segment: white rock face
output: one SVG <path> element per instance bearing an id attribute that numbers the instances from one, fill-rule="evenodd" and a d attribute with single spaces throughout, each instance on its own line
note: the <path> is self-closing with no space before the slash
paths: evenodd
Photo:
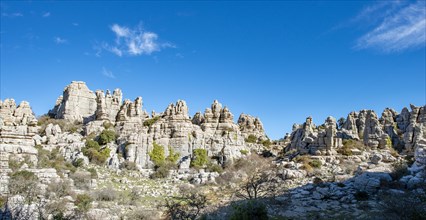
<path id="1" fill-rule="evenodd" d="M 97 108 L 96 95 L 91 91 L 87 87 L 85 82 L 78 81 L 74 81 L 65 88 L 62 96 L 62 100 L 59 98 L 54 108 L 50 111 L 50 115 L 51 115 L 58 119 L 65 119 L 74 122 L 74 121 L 83 122 L 89 121 L 93 119 Z M 59 99 L 61 102 L 58 104 Z"/>

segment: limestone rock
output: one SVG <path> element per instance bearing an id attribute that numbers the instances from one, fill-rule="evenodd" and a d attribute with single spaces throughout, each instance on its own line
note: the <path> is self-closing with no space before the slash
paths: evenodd
<path id="1" fill-rule="evenodd" d="M 241 114 L 237 122 L 240 129 L 240 130 L 245 137 L 246 139 L 249 135 L 253 135 L 259 139 L 266 139 L 264 130 L 263 125 L 259 118 L 249 115 L 242 113 L 244 114 Z"/>
<path id="2" fill-rule="evenodd" d="M 64 89 L 61 103 L 58 105 L 57 103 L 50 113 L 53 116 L 58 119 L 65 119 L 70 121 L 87 122 L 93 120 L 97 106 L 96 95 L 87 87 L 85 82 L 78 81 L 74 81 Z M 55 113 L 55 107 L 57 110 Z"/>
<path id="3" fill-rule="evenodd" d="M 369 110 L 367 111 L 366 112 L 366 116 L 363 141 L 364 140 L 365 145 L 373 149 L 378 148 L 376 147 L 382 148 L 386 147 L 386 141 L 388 137 L 383 131 L 381 127 L 377 116 L 374 111 L 370 110 Z"/>
<path id="4" fill-rule="evenodd" d="M 96 120 L 107 120 L 111 122 L 115 122 L 117 114 L 120 109 L 122 102 L 122 93 L 120 89 L 115 89 L 112 95 L 111 94 L 109 90 L 107 90 L 106 94 L 101 90 L 97 90 L 96 93 L 96 98 L 97 106 L 95 114 L 96 114 Z"/>

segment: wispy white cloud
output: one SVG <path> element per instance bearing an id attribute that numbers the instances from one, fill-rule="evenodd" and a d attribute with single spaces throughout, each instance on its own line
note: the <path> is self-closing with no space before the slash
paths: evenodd
<path id="1" fill-rule="evenodd" d="M 102 69 L 102 75 L 106 76 L 106 77 L 114 79 L 115 77 L 112 72 L 112 71 L 109 70 L 104 67 Z"/>
<path id="2" fill-rule="evenodd" d="M 142 25 L 138 25 L 138 26 L 134 28 L 130 28 L 125 26 L 121 26 L 117 24 L 113 24 L 111 27 L 111 31 L 113 31 L 115 35 L 115 40 L 114 44 L 102 43 L 101 48 L 113 53 L 118 56 L 129 55 L 129 56 L 148 55 L 160 51 L 165 48 L 174 48 L 175 46 L 170 43 L 162 43 L 158 41 L 158 35 L 153 32 L 145 30 Z"/>
<path id="3" fill-rule="evenodd" d="M 69 42 L 65 39 L 60 37 L 55 37 L 54 40 L 55 43 L 58 44 L 64 44 Z"/>
<path id="4" fill-rule="evenodd" d="M 21 17 L 25 16 L 23 14 L 19 12 L 14 12 L 16 13 L 2 13 L 2 16 L 5 17 L 12 17 L 10 18 L 17 17 Z"/>
<path id="5" fill-rule="evenodd" d="M 377 16 L 382 16 L 382 19 L 375 25 L 373 29 L 369 31 L 358 39 L 356 44 L 355 49 L 362 49 L 371 48 L 379 50 L 386 53 L 397 52 L 409 49 L 426 47 L 426 2 L 421 0 L 416 2 L 405 4 L 398 2 L 391 4 L 385 4 L 380 2 L 376 5 L 365 9 L 358 15 L 356 19 L 361 20 L 370 17 L 372 13 L 378 14 Z"/>
<path id="6" fill-rule="evenodd" d="M 50 12 L 47 12 L 43 13 L 42 17 L 46 17 L 45 18 L 50 16 L 52 14 Z"/>

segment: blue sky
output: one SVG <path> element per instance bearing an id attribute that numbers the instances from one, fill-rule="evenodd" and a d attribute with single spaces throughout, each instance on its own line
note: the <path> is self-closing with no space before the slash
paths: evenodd
<path id="1" fill-rule="evenodd" d="M 19 102 L 27 99 L 37 115 L 45 114 L 53 105 L 65 86 L 74 80 L 85 81 L 91 90 L 122 88 L 125 98 L 132 99 L 142 95 L 146 111 L 163 111 L 169 103 L 182 99 L 188 103 L 191 115 L 210 106 L 213 100 L 217 99 L 231 110 L 236 121 L 242 112 L 260 117 L 269 136 L 274 139 L 282 138 L 286 132 L 291 132 L 292 123 L 304 123 L 306 116 L 312 116 L 316 124 L 322 124 L 328 115 L 338 118 L 354 110 L 371 109 L 381 112 L 385 107 L 392 107 L 399 111 L 411 103 L 423 106 L 426 102 L 425 56 L 426 8 L 425 1 L 352 1 L 298 2 L 294 1 L 274 2 L 92 2 L 23 2 L 1 1 L 0 59 L 1 81 L 1 100 L 12 97 Z"/>

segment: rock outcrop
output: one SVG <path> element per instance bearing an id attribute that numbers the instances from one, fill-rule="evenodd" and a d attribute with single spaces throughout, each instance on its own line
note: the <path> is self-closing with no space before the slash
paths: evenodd
<path id="1" fill-rule="evenodd" d="M 25 160 L 29 163 L 37 164 L 37 151 L 34 147 L 35 143 L 34 142 L 33 137 L 38 132 L 37 121 L 34 114 L 31 109 L 28 102 L 22 101 L 18 107 L 13 99 L 7 99 L 0 102 L 0 178 L 0 194 L 7 192 L 7 174 L 9 171 L 9 161 L 12 156 L 12 159 L 20 162 Z"/>
<path id="2" fill-rule="evenodd" d="M 95 117 L 95 113 L 97 106 L 96 95 L 91 91 L 87 87 L 85 82 L 78 81 L 74 81 L 66 87 L 63 92 L 62 99 L 58 98 L 54 108 L 48 113 L 55 118 L 60 119 L 64 119 L 68 120 L 72 122 L 76 121 L 81 122 L 86 122 L 91 120 Z"/>
<path id="3" fill-rule="evenodd" d="M 303 154 L 326 155 L 334 154 L 336 152 L 336 148 L 342 147 L 342 139 L 337 136 L 337 129 L 336 120 L 330 116 L 325 121 L 324 125 L 317 127 L 313 124 L 311 117 L 308 117 L 303 125 L 293 125 L 293 133 L 289 136 L 290 140 L 288 150 L 294 149 Z"/>

